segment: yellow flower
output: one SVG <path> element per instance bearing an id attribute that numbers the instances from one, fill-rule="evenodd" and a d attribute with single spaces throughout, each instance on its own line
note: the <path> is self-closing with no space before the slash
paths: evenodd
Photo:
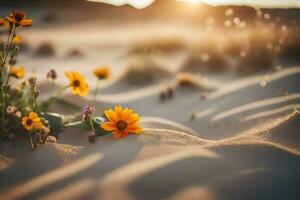
<path id="1" fill-rule="evenodd" d="M 22 36 L 18 35 L 15 35 L 13 38 L 12 43 L 16 45 L 21 43 L 22 41 Z"/>
<path id="2" fill-rule="evenodd" d="M 77 94 L 81 96 L 85 96 L 88 92 L 89 90 L 89 86 L 85 81 L 85 80 L 84 76 L 79 73 L 75 71 L 71 70 L 70 72 L 65 72 L 65 74 L 69 80 L 70 82 L 69 86 L 73 89 L 72 90 L 73 94 Z"/>
<path id="3" fill-rule="evenodd" d="M 94 70 L 93 73 L 99 80 L 105 79 L 109 78 L 110 74 L 110 71 L 108 67 L 104 66 L 105 67 L 99 67 Z"/>
<path id="4" fill-rule="evenodd" d="M 14 24 L 17 28 L 18 26 L 27 27 L 32 25 L 32 20 L 30 19 L 26 19 L 26 13 L 21 11 L 20 11 L 16 10 L 18 11 L 14 11 L 7 17 L 6 18 L 6 19 L 9 23 L 11 28 L 13 25 Z"/>
<path id="5" fill-rule="evenodd" d="M 100 126 L 105 130 L 113 133 L 114 137 L 117 138 L 125 137 L 130 133 L 135 134 L 139 134 L 143 132 L 143 128 L 138 125 L 140 119 L 139 115 L 132 110 L 133 109 L 124 108 L 120 106 L 116 106 L 114 110 L 110 109 L 105 111 L 105 114 L 108 120 L 109 121 L 104 123 Z"/>
<path id="6" fill-rule="evenodd" d="M 12 65 L 10 75 L 18 79 L 23 78 L 25 75 L 25 69 L 23 67 L 19 67 L 13 66 Z"/>
<path id="7" fill-rule="evenodd" d="M 0 26 L 4 26 L 5 20 L 2 18 L 0 18 Z"/>
<path id="8" fill-rule="evenodd" d="M 27 131 L 32 131 L 34 129 L 38 129 L 42 127 L 43 125 L 40 118 L 39 118 L 38 114 L 34 112 L 30 112 L 30 114 L 29 115 L 22 118 L 22 124 Z"/>
<path id="9" fill-rule="evenodd" d="M 9 22 L 2 18 L 0 18 L 0 26 L 2 26 L 6 28 L 10 28 Z"/>

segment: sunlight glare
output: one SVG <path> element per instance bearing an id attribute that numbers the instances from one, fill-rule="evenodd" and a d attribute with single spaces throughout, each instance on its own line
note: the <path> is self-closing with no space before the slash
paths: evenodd
<path id="1" fill-rule="evenodd" d="M 153 3 L 156 0 L 87 0 L 90 1 L 95 2 L 99 2 L 111 4 L 116 6 L 120 6 L 123 5 L 128 4 L 138 9 L 141 9 L 146 7 Z"/>

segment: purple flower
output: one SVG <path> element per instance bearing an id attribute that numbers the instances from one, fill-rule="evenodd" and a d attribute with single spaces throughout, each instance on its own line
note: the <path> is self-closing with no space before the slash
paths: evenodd
<path id="1" fill-rule="evenodd" d="M 83 112 L 83 121 L 85 121 L 89 120 L 92 114 L 94 113 L 95 109 L 92 107 L 88 105 L 84 107 Z"/>
<path id="2" fill-rule="evenodd" d="M 92 143 L 93 142 L 95 142 L 96 134 L 92 131 L 91 131 L 88 136 L 88 141 Z"/>
<path id="3" fill-rule="evenodd" d="M 55 70 L 53 69 L 51 69 L 47 74 L 47 79 L 50 79 L 55 80 L 57 78 L 57 74 Z"/>

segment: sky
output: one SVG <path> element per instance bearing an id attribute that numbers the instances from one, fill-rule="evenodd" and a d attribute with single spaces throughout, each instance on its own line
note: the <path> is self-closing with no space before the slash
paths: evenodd
<path id="1" fill-rule="evenodd" d="M 272 8 L 277 7 L 281 8 L 296 7 L 300 8 L 300 0 L 175 0 L 178 1 L 185 1 L 191 3 L 205 3 L 213 5 L 224 5 L 228 4 L 233 5 L 247 5 L 261 7 L 270 7 Z M 148 6 L 156 0 L 89 0 L 87 1 L 101 2 L 108 3 L 119 6 L 121 5 L 128 4 L 136 8 L 141 9 Z"/>

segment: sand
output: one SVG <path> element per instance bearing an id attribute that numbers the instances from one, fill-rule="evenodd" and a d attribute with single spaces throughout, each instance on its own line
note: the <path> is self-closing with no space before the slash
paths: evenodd
<path id="1" fill-rule="evenodd" d="M 77 129 L 69 128 L 62 131 L 57 144 L 46 144 L 31 152 L 28 141 L 17 140 L 17 148 L 6 142 L 0 146 L 0 199 L 125 199 L 203 199 L 207 200 L 228 199 L 300 199 L 300 146 L 299 125 L 300 115 L 297 110 L 300 106 L 300 66 L 295 66 L 276 71 L 255 74 L 245 77 L 231 74 L 221 75 L 209 74 L 205 75 L 193 74 L 193 84 L 185 86 L 178 84 L 177 70 L 188 52 L 177 51 L 167 55 L 169 62 L 159 62 L 162 66 L 168 68 L 167 72 L 158 67 L 153 70 L 150 81 L 128 82 L 128 70 L 129 66 L 127 46 L 132 43 L 137 36 L 141 37 L 139 30 L 146 28 L 145 37 L 151 35 L 151 26 L 141 25 L 131 26 L 131 33 L 123 26 L 110 29 L 101 28 L 102 34 L 98 34 L 99 29 L 87 29 L 91 24 L 42 29 L 34 27 L 32 32 L 24 32 L 24 37 L 35 46 L 46 39 L 52 42 L 57 50 L 55 58 L 40 58 L 28 53 L 20 57 L 20 63 L 25 65 L 28 73 L 33 72 L 39 79 L 42 99 L 52 94 L 52 88 L 59 88 L 67 83 L 63 74 L 64 70 L 75 69 L 86 75 L 93 92 L 96 80 L 91 75 L 92 68 L 104 63 L 114 66 L 111 80 L 101 83 L 101 88 L 96 98 L 91 95 L 84 98 L 72 95 L 68 90 L 61 97 L 62 101 L 58 102 L 51 107 L 51 111 L 69 114 L 81 112 L 82 107 L 87 104 L 95 106 L 97 115 L 102 115 L 104 108 L 113 107 L 117 104 L 132 108 L 142 115 L 141 125 L 146 129 L 140 136 L 133 135 L 121 140 L 116 140 L 110 135 L 99 137 L 93 145 L 87 141 L 88 133 Z M 81 58 L 65 58 L 65 52 L 73 46 L 80 46 L 85 53 Z M 53 84 L 45 79 L 45 73 L 52 68 L 57 69 L 60 78 Z M 174 94 L 173 98 L 161 102 L 160 94 L 166 86 L 172 87 Z M 156 54 L 154 59 L 161 61 L 166 58 Z M 85 40 L 84 35 L 89 34 L 89 41 Z M 146 76 L 148 72 L 142 72 L 140 76 Z M 121 36 L 117 33 L 122 31 L 126 32 Z M 171 27 L 164 27 L 162 33 Z"/>

